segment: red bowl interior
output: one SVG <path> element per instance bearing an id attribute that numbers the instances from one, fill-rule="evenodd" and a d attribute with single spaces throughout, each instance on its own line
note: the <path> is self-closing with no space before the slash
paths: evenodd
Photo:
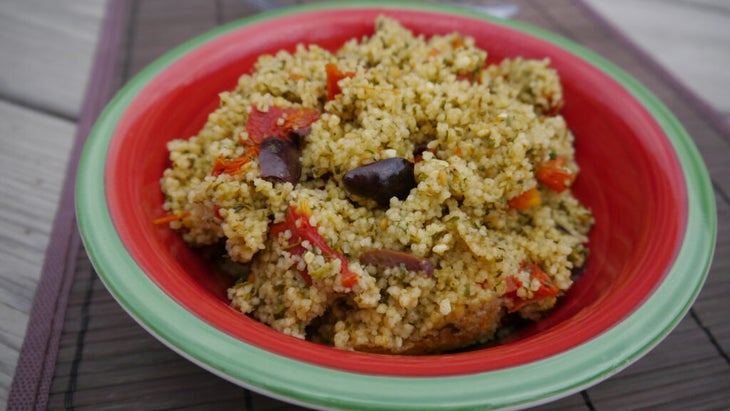
<path id="1" fill-rule="evenodd" d="M 338 369 L 372 374 L 422 376 L 472 373 L 519 365 L 560 353 L 595 337 L 632 313 L 651 293 L 671 266 L 683 237 L 687 213 L 685 186 L 681 168 L 662 129 L 635 98 L 607 75 L 562 48 L 512 28 L 463 16 L 445 16 L 426 11 L 365 8 L 358 10 L 327 10 L 285 16 L 238 28 L 201 45 L 167 67 L 141 90 L 121 119 L 112 139 L 105 174 L 109 209 L 124 246 L 150 278 L 173 299 L 216 328 L 246 342 L 287 357 Z M 239 75 L 248 72 L 259 55 L 294 48 L 297 42 L 315 43 L 334 51 L 347 40 L 372 33 L 374 17 L 383 13 L 396 17 L 407 27 L 426 36 L 457 31 L 475 37 L 478 46 L 488 50 L 490 63 L 506 57 L 550 58 L 563 82 L 566 104 L 563 114 L 576 137 L 577 159 L 582 169 L 573 191 L 593 211 L 596 224 L 590 236 L 590 258 L 582 276 L 547 319 L 526 328 L 505 344 L 466 352 L 431 356 L 388 356 L 344 351 L 288 337 L 231 309 L 225 297 L 226 283 L 211 273 L 211 268 L 171 230 L 150 223 L 163 214 L 159 180 L 167 162 L 166 141 L 195 135 L 218 102 L 218 93 L 233 88 Z"/>

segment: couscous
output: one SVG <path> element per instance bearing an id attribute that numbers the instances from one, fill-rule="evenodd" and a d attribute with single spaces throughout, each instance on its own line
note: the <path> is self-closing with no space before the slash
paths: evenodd
<path id="1" fill-rule="evenodd" d="M 225 257 L 240 278 L 227 292 L 232 306 L 283 333 L 345 349 L 382 353 L 423 354 L 458 349 L 492 339 L 507 314 L 537 321 L 572 286 L 571 273 L 585 263 L 587 235 L 593 223 L 592 213 L 573 196 L 571 187 L 578 174 L 572 135 L 560 113 L 563 101 L 560 79 L 547 60 L 510 59 L 486 66 L 487 51 L 476 47 L 472 38 L 455 33 L 427 38 L 413 33 L 391 18 L 379 17 L 373 35 L 351 40 L 333 53 L 315 45 L 298 45 L 294 51 L 260 56 L 251 73 L 242 75 L 234 90 L 220 94 L 220 104 L 197 135 L 168 143 L 171 164 L 160 180 L 168 216 L 160 221 L 177 230 L 192 247 L 225 243 Z"/>

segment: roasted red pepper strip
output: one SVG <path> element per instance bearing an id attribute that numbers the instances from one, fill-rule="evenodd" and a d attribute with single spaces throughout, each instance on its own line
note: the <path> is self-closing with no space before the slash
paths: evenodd
<path id="1" fill-rule="evenodd" d="M 308 215 L 299 211 L 293 206 L 290 207 L 284 221 L 273 225 L 270 230 L 271 234 L 277 236 L 281 233 L 288 230 L 291 232 L 287 249 L 291 254 L 301 255 L 307 250 L 300 244 L 306 240 L 321 251 L 325 258 L 330 260 L 335 257 L 341 261 L 341 265 L 340 272 L 342 285 L 346 287 L 352 287 L 358 282 L 358 275 L 349 270 L 348 262 L 345 256 L 332 249 L 320 235 L 317 230 L 317 227 L 310 224 Z M 307 284 L 312 284 L 312 278 L 307 272 L 301 272 L 302 276 Z"/>
<path id="2" fill-rule="evenodd" d="M 549 297 L 553 297 L 557 295 L 559 291 L 558 286 L 553 283 L 549 276 L 534 263 L 526 266 L 526 270 L 530 272 L 530 276 L 531 280 L 536 279 L 540 282 L 540 286 L 537 290 L 532 292 L 532 297 L 524 299 L 517 295 L 517 290 L 523 287 L 523 283 L 511 275 L 506 278 L 506 290 L 503 297 L 512 301 L 512 307 L 507 311 L 514 312 L 529 304 L 543 299 Z"/>
<path id="3" fill-rule="evenodd" d="M 571 186 L 575 180 L 576 176 L 571 170 L 567 168 L 566 158 L 559 156 L 554 159 L 546 162 L 537 169 L 536 176 L 537 180 L 546 186 L 557 192 L 562 192 Z"/>
<path id="4" fill-rule="evenodd" d="M 351 78 L 355 76 L 355 72 L 341 72 L 334 63 L 327 63 L 325 66 L 327 77 L 327 90 L 328 94 L 327 101 L 333 100 L 336 96 L 342 93 L 341 89 L 338 83 L 341 80 L 345 78 Z"/>
<path id="5" fill-rule="evenodd" d="M 320 116 L 319 111 L 308 108 L 290 108 L 284 109 L 274 106 L 269 107 L 268 112 L 261 111 L 255 106 L 253 106 L 247 122 L 246 130 L 250 141 L 254 144 L 260 144 L 263 139 L 269 137 L 289 138 L 290 133 L 301 136 L 308 134 L 311 124 L 318 120 Z M 282 121 L 281 125 L 279 122 L 280 118 Z"/>

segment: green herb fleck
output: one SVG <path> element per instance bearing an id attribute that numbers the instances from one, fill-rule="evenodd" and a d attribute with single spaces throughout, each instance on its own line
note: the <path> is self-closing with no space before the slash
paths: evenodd
<path id="1" fill-rule="evenodd" d="M 459 219 L 459 217 L 457 216 L 451 216 L 451 217 L 444 221 L 444 223 L 448 223 L 447 224 L 455 221 Z"/>
<path id="2" fill-rule="evenodd" d="M 285 313 L 287 308 L 286 306 L 282 304 L 282 305 L 279 306 L 274 313 L 275 318 L 279 319 L 283 317 Z"/>

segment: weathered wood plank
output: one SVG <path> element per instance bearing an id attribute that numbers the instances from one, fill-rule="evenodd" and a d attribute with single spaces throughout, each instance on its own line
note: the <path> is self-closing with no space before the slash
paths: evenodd
<path id="1" fill-rule="evenodd" d="M 132 35 L 129 40 L 133 46 L 131 54 L 128 58 L 128 69 L 127 76 L 131 77 L 165 52 L 182 43 L 217 26 L 218 18 L 216 2 L 205 0 L 184 0 L 173 4 L 168 1 L 162 0 L 134 1 L 135 6 L 133 11 L 136 18 Z"/>
<path id="2" fill-rule="evenodd" d="M 131 370 L 137 371 L 152 367 L 167 368 L 173 368 L 177 366 L 181 363 L 190 363 L 187 361 L 181 361 L 180 357 L 170 350 L 155 349 L 144 353 L 124 353 L 96 359 L 90 358 L 84 358 L 78 367 L 78 373 L 84 375 L 103 375 L 107 373 L 122 372 L 127 372 Z M 60 381 L 68 378 L 71 374 L 70 366 L 73 359 L 69 359 L 59 360 L 59 365 L 69 366 L 68 369 L 59 370 L 55 375 L 56 379 Z"/>
<path id="3" fill-rule="evenodd" d="M 219 3 L 218 16 L 220 20 L 220 23 L 226 23 L 247 16 L 253 15 L 264 10 L 256 6 L 256 2 L 250 1 L 245 2 L 236 0 L 221 0 Z M 270 3 L 276 3 L 275 1 Z"/>
<path id="4" fill-rule="evenodd" d="M 199 405 L 223 399 L 238 398 L 243 398 L 242 390 L 238 387 L 227 383 L 202 370 L 190 375 L 185 374 L 161 379 L 147 378 L 115 386 L 111 391 L 108 387 L 90 388 L 79 386 L 74 396 L 74 409 L 98 409 L 100 404 L 103 404 L 105 409 L 116 406 L 122 409 L 164 409 L 173 408 L 178 404 Z"/>
<path id="5" fill-rule="evenodd" d="M 610 2 L 602 0 L 586 0 L 593 6 L 610 19 L 632 39 L 670 71 L 684 80 L 689 87 L 725 114 L 730 114 L 730 95 L 726 92 L 729 86 L 726 68 L 730 65 L 730 30 L 726 30 L 730 23 L 730 15 L 727 11 L 727 2 L 717 1 L 694 2 L 649 0 L 636 1 L 632 0 L 615 0 Z M 697 7 L 703 3 L 708 7 Z"/>
<path id="6" fill-rule="evenodd" d="M 726 404 L 730 403 L 730 393 L 727 389 L 730 385 L 730 372 L 726 364 L 716 361 L 713 357 L 702 361 L 665 369 L 660 373 L 654 373 L 629 377 L 610 379 L 593 389 L 589 390 L 593 404 L 599 409 L 631 409 L 650 408 L 668 410 L 683 410 L 691 402 L 690 408 L 695 409 L 705 402 Z"/>
<path id="7" fill-rule="evenodd" d="M 718 403 L 730 401 L 730 393 L 722 389 L 730 386 L 730 369 L 718 354 L 717 350 L 707 338 L 704 331 L 688 316 L 682 322 L 686 324 L 680 332 L 674 331 L 657 347 L 636 363 L 616 376 L 588 390 L 592 402 L 597 409 L 619 409 L 651 407 L 665 409 L 684 409 L 677 404 L 689 402 L 692 397 L 701 396 L 709 402 Z"/>
<path id="8" fill-rule="evenodd" d="M 549 403 L 544 405 L 538 406 L 531 408 L 534 411 L 547 411 L 551 410 L 570 411 L 591 411 L 581 393 L 578 393 Z"/>
<path id="9" fill-rule="evenodd" d="M 78 117 L 101 22 L 105 8 L 105 2 L 96 0 L 48 1 L 5 0 L 0 3 L 0 36 L 3 40 L 0 49 L 0 96 L 18 101 L 24 105 L 52 113 L 70 119 Z"/>

